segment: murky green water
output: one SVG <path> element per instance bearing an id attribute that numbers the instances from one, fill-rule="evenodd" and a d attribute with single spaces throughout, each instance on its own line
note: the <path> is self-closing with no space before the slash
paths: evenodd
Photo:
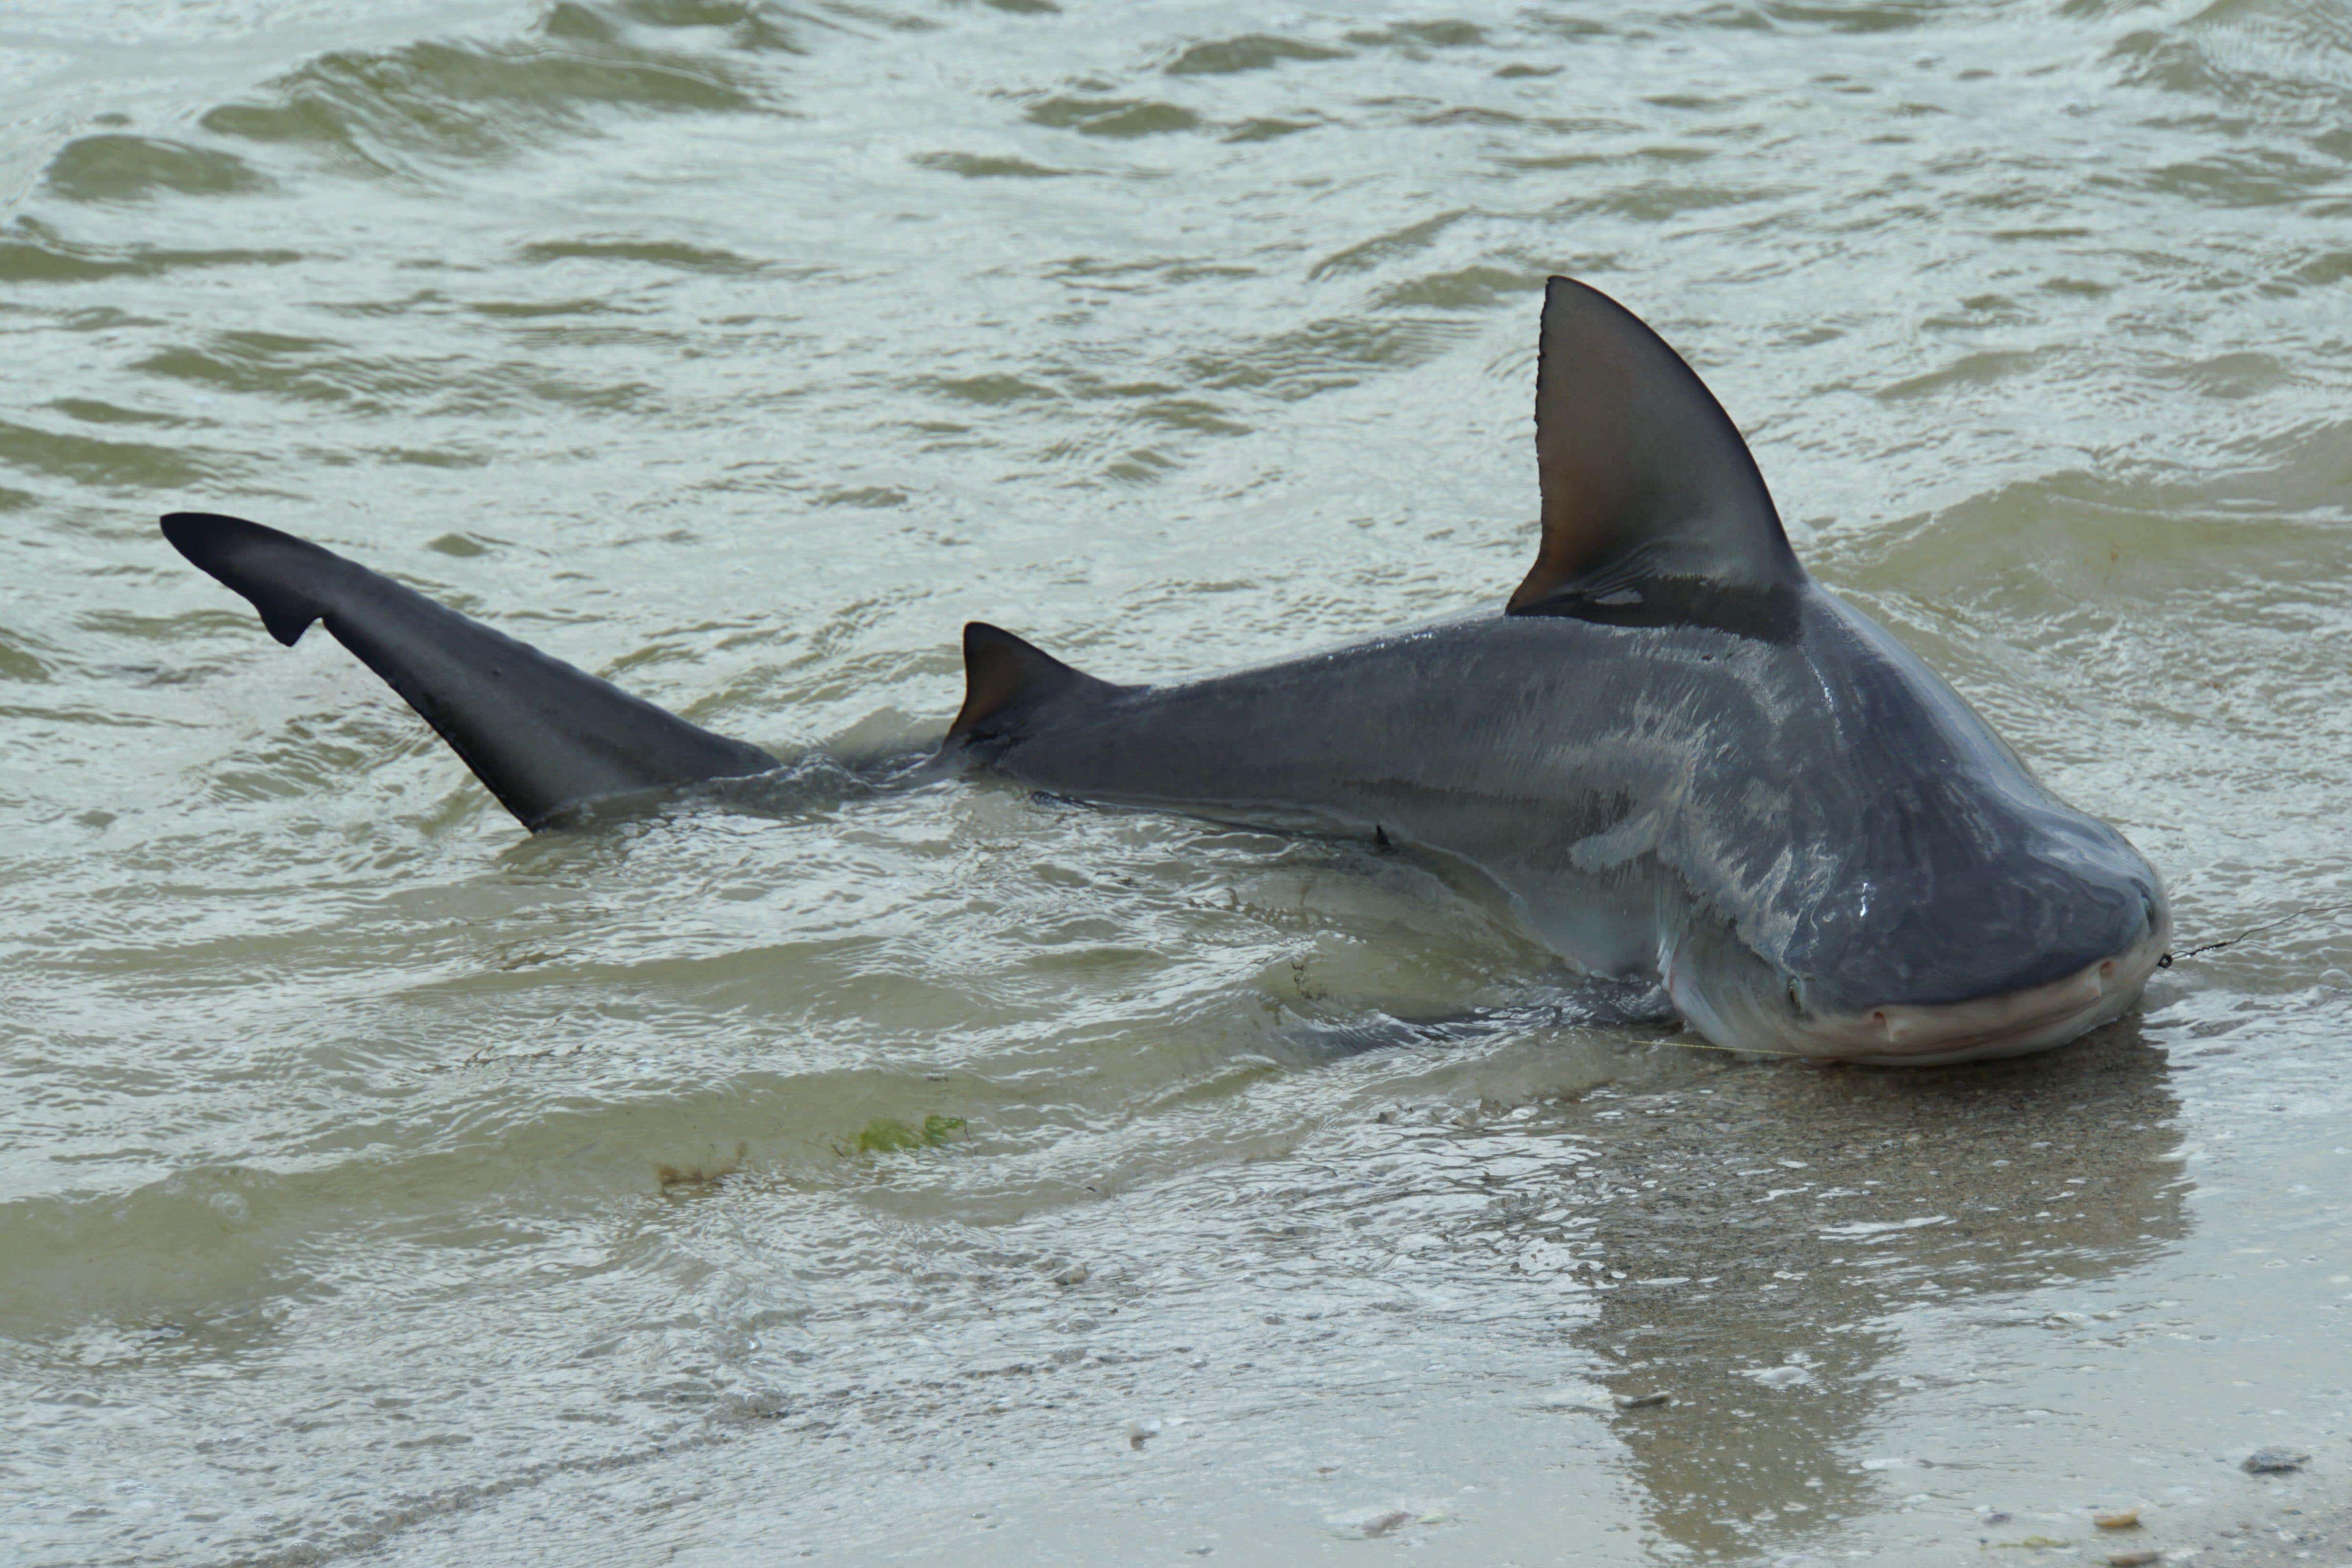
<path id="1" fill-rule="evenodd" d="M 1423 1560 L 1461 1563 L 2100 1560 L 2087 1508 L 2137 1501 L 2157 1546 L 2352 1497 L 2352 15 L 2335 0 L 1362 6 L 574 0 L 554 5 L 13 3 L 0 13 L 0 1558 L 27 1563 L 1062 1562 Z M 961 620 L 998 619 L 1113 679 L 1201 673 L 1492 599 L 1523 569 L 1535 503 L 1528 417 L 1538 291 L 1547 271 L 1582 275 L 1644 312 L 1696 362 L 1749 434 L 1807 560 L 1957 682 L 2066 795 L 2120 822 L 2172 880 L 2184 945 L 2312 911 L 2159 976 L 2142 1016 L 2046 1059 L 1939 1073 L 1819 1072 L 1567 1026 L 1398 1042 L 1381 1022 L 1524 1001 L 1557 977 L 1488 899 L 1401 859 L 951 786 L 528 841 L 403 707 L 324 637 L 287 653 L 154 532 L 161 510 L 217 508 L 315 536 L 709 724 L 781 749 L 919 740 L 953 710 Z M 2313 1456 L 2283 1479 L 2236 1468 L 2263 1443 Z"/>

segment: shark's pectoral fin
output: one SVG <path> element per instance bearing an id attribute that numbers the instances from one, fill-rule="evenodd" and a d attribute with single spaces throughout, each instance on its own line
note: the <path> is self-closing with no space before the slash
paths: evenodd
<path id="1" fill-rule="evenodd" d="M 388 683 L 431 725 L 514 816 L 534 831 L 567 807 L 606 796 L 771 771 L 776 761 L 760 749 L 708 731 L 312 543 L 238 518 L 177 512 L 161 520 L 165 537 L 187 559 L 251 601 L 272 635 L 289 647 L 316 620 Z"/>
<path id="2" fill-rule="evenodd" d="M 1044 707 L 1075 698 L 1114 695 L 1122 689 L 1084 674 L 1013 635 L 986 623 L 971 622 L 964 629 L 963 645 L 967 679 L 966 698 L 946 737 L 945 745 L 1011 737 L 1024 721 Z"/>
<path id="3" fill-rule="evenodd" d="M 1804 580 L 1760 473 L 1736 426 L 1696 374 L 1659 336 L 1623 307 L 1591 287 L 1559 276 L 1549 279 L 1541 326 L 1536 416 L 1543 532 L 1537 562 L 1507 603 L 1510 614 L 1576 614 L 1604 621 L 1654 624 L 1686 618 L 1772 626 L 1774 606 Z"/>

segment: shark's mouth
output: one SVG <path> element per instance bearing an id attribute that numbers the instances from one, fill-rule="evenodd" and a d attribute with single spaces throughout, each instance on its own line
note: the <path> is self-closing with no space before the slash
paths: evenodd
<path id="1" fill-rule="evenodd" d="M 2169 918 L 2162 916 L 2140 942 L 2056 981 L 2008 994 L 1940 1005 L 1886 1005 L 1851 1015 L 1806 1019 L 1794 1024 L 1790 1046 L 1808 1058 L 1874 1065 L 1927 1066 L 2020 1055 L 2060 1046 L 2120 1016 L 2136 1001 L 2167 951 L 2171 932 Z"/>

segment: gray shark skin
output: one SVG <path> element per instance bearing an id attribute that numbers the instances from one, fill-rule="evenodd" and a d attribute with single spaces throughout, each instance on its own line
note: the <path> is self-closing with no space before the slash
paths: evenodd
<path id="1" fill-rule="evenodd" d="M 1892 637 L 1805 574 L 1738 431 L 1689 367 L 1633 314 L 1589 286 L 1556 277 L 1547 287 L 1536 408 L 1543 531 L 1535 568 L 1501 608 L 1256 668 L 1176 685 L 1124 688 L 1089 678 L 992 626 L 966 627 L 967 698 L 936 760 L 1078 800 L 1411 846 L 1476 868 L 1503 890 L 1545 944 L 1599 979 L 1659 982 L 1687 1023 L 1717 1046 L 1832 1060 L 1916 1066 L 2012 1055 L 2061 1045 L 2128 1010 L 2163 955 L 2171 927 L 2160 879 L 2116 829 L 2056 800 L 1959 696 Z M 165 531 L 189 558 L 252 600 L 283 642 L 320 617 L 438 729 L 526 826 L 540 827 L 598 795 L 761 773 L 773 759 L 664 713 L 314 546 L 239 520 L 175 513 Z"/>
<path id="2" fill-rule="evenodd" d="M 1797 635 L 1781 644 L 1704 627 L 1619 627 L 1557 616 L 1475 616 L 1261 668 L 1173 687 L 1081 687 L 964 733 L 964 763 L 1059 795 L 1281 828 L 1371 837 L 1434 849 L 1477 868 L 1509 895 L 1538 938 L 1589 973 L 1623 980 L 1659 976 L 1682 1016 L 1717 1045 L 1864 1060 L 1954 1060 L 2053 1045 L 2046 1023 L 2077 1033 L 2122 1012 L 2160 954 L 2167 926 L 2158 879 L 2117 832 L 2051 797 L 1965 703 L 1886 633 L 1816 585 L 1799 591 Z M 2051 1008 L 2014 1007 L 1956 1036 L 1937 1015 L 2052 988 Z"/>

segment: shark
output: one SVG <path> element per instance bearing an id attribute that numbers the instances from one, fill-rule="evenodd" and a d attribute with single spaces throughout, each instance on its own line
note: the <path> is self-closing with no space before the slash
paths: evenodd
<path id="1" fill-rule="evenodd" d="M 1468 614 L 1236 671 L 1142 686 L 1097 679 L 992 624 L 964 626 L 965 698 L 939 743 L 907 776 L 999 777 L 1051 797 L 1301 833 L 1360 837 L 1467 867 L 1500 891 L 1531 935 L 1592 982 L 1648 986 L 1708 1043 L 1738 1050 L 1881 1066 L 1949 1064 L 2052 1049 L 2123 1016 L 2166 958 L 2172 925 L 2161 878 L 2117 828 L 2058 799 L 1957 691 L 1890 633 L 1812 578 L 1797 557 L 1747 442 L 1695 370 L 1634 313 L 1591 285 L 1557 276 L 1545 285 L 1534 404 L 1540 531 L 1535 562 L 1507 598 Z M 575 826 L 591 804 L 778 773 L 784 762 L 755 745 L 709 731 L 310 542 L 237 517 L 178 511 L 161 529 L 183 556 L 252 603 L 269 633 L 289 647 L 319 623 L 412 706 L 527 829 Z"/>

